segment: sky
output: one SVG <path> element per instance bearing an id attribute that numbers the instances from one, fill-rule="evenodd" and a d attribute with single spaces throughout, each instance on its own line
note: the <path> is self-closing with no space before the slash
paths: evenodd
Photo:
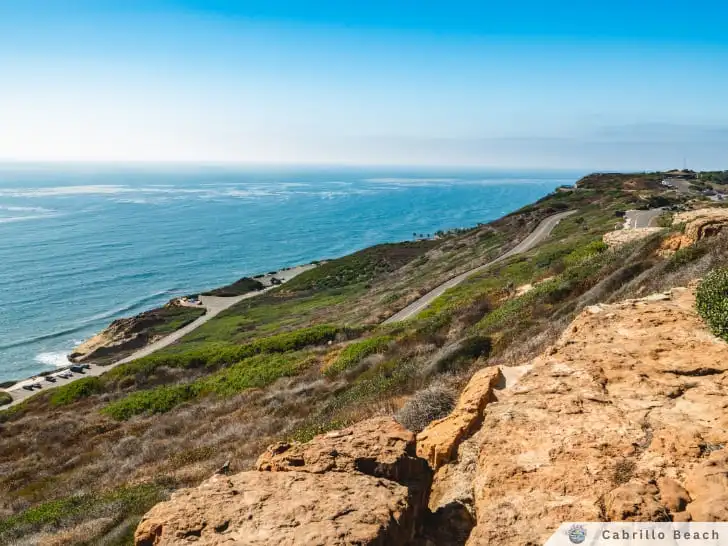
<path id="1" fill-rule="evenodd" d="M 728 3 L 723 1 L 623 0 L 572 0 L 491 2 L 486 0 L 369 0 L 365 1 L 225 0 L 0 0 L 0 161 L 71 161 L 337 164 L 478 166 L 537 169 L 654 170 L 686 166 L 698 169 L 728 169 L 728 33 Z"/>

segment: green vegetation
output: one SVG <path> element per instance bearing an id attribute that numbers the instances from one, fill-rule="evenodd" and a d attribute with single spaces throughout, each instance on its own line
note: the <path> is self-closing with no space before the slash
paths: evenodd
<path id="1" fill-rule="evenodd" d="M 202 295 L 209 296 L 230 297 L 242 295 L 254 291 L 262 290 L 264 286 L 260 281 L 248 277 L 244 277 L 229 285 L 211 290 L 202 294 Z"/>
<path id="2" fill-rule="evenodd" d="M 354 367 L 364 358 L 373 354 L 384 352 L 393 339 L 390 335 L 379 335 L 357 342 L 352 343 L 345 348 L 338 357 L 325 371 L 326 375 L 333 376 L 343 371 Z"/>
<path id="3" fill-rule="evenodd" d="M 90 516 L 101 517 L 113 507 L 115 517 L 107 523 L 109 527 L 114 527 L 130 516 L 138 516 L 136 520 L 155 504 L 165 499 L 166 495 L 163 489 L 155 484 L 141 484 L 132 486 L 126 486 L 104 493 L 91 493 L 67 497 L 39 504 L 4 519 L 0 519 L 0 542 L 9 543 L 15 538 L 26 536 L 32 532 L 44 529 L 52 532 L 65 524 L 71 524 Z"/>
<path id="4" fill-rule="evenodd" d="M 675 271 L 688 264 L 697 260 L 706 254 L 710 250 L 706 244 L 696 244 L 678 250 L 671 256 L 666 266 L 666 271 L 670 272 Z"/>
<path id="5" fill-rule="evenodd" d="M 600 238 L 576 249 L 564 257 L 563 263 L 566 267 L 575 266 L 587 260 L 591 259 L 608 250 L 608 246 Z"/>
<path id="6" fill-rule="evenodd" d="M 51 391 L 50 402 L 52 406 L 63 406 L 98 393 L 103 392 L 103 382 L 97 377 L 85 377 L 56 388 Z"/>
<path id="7" fill-rule="evenodd" d="M 0 406 L 6 405 L 12 403 L 12 399 L 13 400 L 11 395 L 5 392 L 0 392 Z"/>
<path id="8" fill-rule="evenodd" d="M 700 284 L 696 292 L 696 303 L 697 311 L 706 322 L 715 335 L 728 341 L 728 268 L 722 268 L 712 271 Z"/>
<path id="9" fill-rule="evenodd" d="M 11 387 L 17 383 L 17 381 L 13 380 L 7 380 L 9 381 L 0 382 L 0 388 L 7 388 Z"/>
<path id="10" fill-rule="evenodd" d="M 190 383 L 159 387 L 135 392 L 106 406 L 101 411 L 117 420 L 126 420 L 136 415 L 164 413 L 183 403 L 212 394 L 222 397 L 230 396 L 251 388 L 263 387 L 282 377 L 295 375 L 309 364 L 310 360 L 299 353 L 290 353 L 286 354 L 260 354 L 246 359 L 229 367 Z"/>
<path id="11" fill-rule="evenodd" d="M 344 257 L 321 264 L 316 268 L 303 273 L 290 281 L 285 286 L 286 290 L 293 291 L 322 290 L 320 289 L 338 288 L 371 281 L 377 277 L 395 270 L 423 254 L 438 244 L 437 241 L 422 241 L 385 244 L 374 246 Z"/>
<path id="12" fill-rule="evenodd" d="M 201 316 L 205 314 L 205 309 L 193 307 L 181 306 L 167 306 L 159 310 L 159 321 L 149 327 L 147 331 L 150 336 L 161 336 L 174 332 L 192 322 Z"/>
<path id="13" fill-rule="evenodd" d="M 147 378 L 157 369 L 163 366 L 173 368 L 203 368 L 214 369 L 237 362 L 252 356 L 265 353 L 281 353 L 300 349 L 304 347 L 332 341 L 339 333 L 353 335 L 357 333 L 356 329 L 326 325 L 320 325 L 263 338 L 241 345 L 210 344 L 182 352 L 159 352 L 117 367 L 105 374 L 105 380 L 116 380 L 127 377 Z"/>
<path id="14" fill-rule="evenodd" d="M 707 172 L 700 173 L 700 180 L 704 182 L 719 184 L 728 184 L 728 171 L 713 171 Z"/>

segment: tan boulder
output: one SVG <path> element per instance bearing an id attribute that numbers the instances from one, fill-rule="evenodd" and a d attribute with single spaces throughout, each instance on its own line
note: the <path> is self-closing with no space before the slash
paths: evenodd
<path id="1" fill-rule="evenodd" d="M 267 546 L 273 544 L 281 546 L 304 545 L 405 545 L 414 537 L 416 513 L 420 508 L 409 504 L 407 488 L 394 482 L 360 474 L 333 473 L 318 475 L 302 472 L 261 472 L 251 471 L 229 476 L 215 476 L 196 488 L 182 490 L 174 494 L 171 500 L 157 505 L 145 515 L 135 533 L 135 546 L 170 546 L 196 544 L 208 546 L 241 544 Z"/>
<path id="2" fill-rule="evenodd" d="M 659 489 L 661 503 L 671 512 L 675 513 L 684 511 L 687 505 L 691 502 L 691 498 L 687 490 L 681 486 L 678 482 L 670 478 L 661 478 L 656 482 Z"/>
<path id="3" fill-rule="evenodd" d="M 360 422 L 351 427 L 320 435 L 307 443 L 280 443 L 272 445 L 259 457 L 256 467 L 262 471 L 295 471 L 319 474 L 327 472 L 359 472 L 403 483 L 429 476 L 429 472 L 424 461 L 415 457 L 415 435 L 390 417 L 379 417 Z"/>
<path id="4" fill-rule="evenodd" d="M 685 485 L 693 500 L 686 509 L 690 514 L 693 521 L 711 522 L 716 521 L 728 521 L 728 452 L 723 448 L 713 452 L 690 472 L 686 478 Z"/>
<path id="5" fill-rule="evenodd" d="M 446 417 L 433 422 L 417 435 L 417 455 L 426 460 L 434 470 L 452 459 L 459 444 L 476 430 L 482 421 L 484 411 L 488 403 L 495 399 L 493 392 L 496 387 L 503 379 L 499 367 L 490 367 L 479 371 L 474 375 L 462 393 L 453 411 Z"/>
<path id="6" fill-rule="evenodd" d="M 610 521 L 668 521 L 667 508 L 657 500 L 658 490 L 657 485 L 636 481 L 631 481 L 615 489 L 607 494 L 605 500 L 606 515 Z"/>

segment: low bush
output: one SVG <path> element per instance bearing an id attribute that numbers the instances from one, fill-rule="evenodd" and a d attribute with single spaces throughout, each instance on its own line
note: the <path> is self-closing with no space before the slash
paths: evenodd
<path id="1" fill-rule="evenodd" d="M 117 420 L 126 420 L 136 415 L 165 413 L 181 404 L 212 394 L 222 397 L 231 396 L 251 388 L 261 388 L 282 377 L 295 375 L 304 367 L 308 365 L 309 360 L 300 354 L 290 353 L 286 354 L 264 354 L 253 356 L 229 367 L 187 384 L 162 386 L 152 389 L 134 392 L 104 407 L 101 412 Z"/>
<path id="2" fill-rule="evenodd" d="M 339 356 L 325 371 L 326 375 L 333 376 L 345 370 L 352 368 L 364 358 L 373 354 L 384 352 L 392 341 L 394 339 L 389 335 L 381 335 L 379 336 L 374 336 L 364 340 L 350 344 L 343 350 Z"/>
<path id="3" fill-rule="evenodd" d="M 414 394 L 395 415 L 396 420 L 412 432 L 418 433 L 433 421 L 447 416 L 453 410 L 456 400 L 456 394 L 452 388 L 441 382 L 437 382 Z"/>
<path id="4" fill-rule="evenodd" d="M 148 377 L 158 368 L 163 366 L 173 368 L 206 368 L 214 369 L 243 360 L 257 354 L 288 352 L 312 345 L 322 344 L 334 340 L 339 333 L 356 335 L 359 331 L 351 328 L 321 325 L 279 334 L 240 345 L 209 344 L 202 348 L 194 349 L 179 353 L 169 352 L 151 355 L 117 367 L 106 373 L 108 381 L 137 376 Z"/>
<path id="5" fill-rule="evenodd" d="M 0 388 L 7 388 L 11 387 L 17 383 L 17 381 L 13 380 L 7 380 L 9 381 L 0 382 Z"/>
<path id="6" fill-rule="evenodd" d="M 78 400 L 100 393 L 104 390 L 102 381 L 97 377 L 85 377 L 56 388 L 51 391 L 50 400 L 51 405 L 56 406 L 61 406 L 70 404 Z"/>
<path id="7" fill-rule="evenodd" d="M 11 395 L 5 392 L 0 392 L 0 406 L 6 405 L 12 403 L 12 399 L 13 400 Z"/>
<path id="8" fill-rule="evenodd" d="M 692 245 L 678 250 L 677 250 L 670 258 L 665 267 L 665 272 L 670 272 L 675 271 L 686 265 L 699 259 L 709 251 L 708 245 Z"/>
<path id="9" fill-rule="evenodd" d="M 370 281 L 381 275 L 392 272 L 422 255 L 439 244 L 437 241 L 426 240 L 413 242 L 389 243 L 370 247 L 350 255 L 329 261 L 303 273 L 286 283 L 285 289 L 289 291 L 299 291 L 318 290 L 343 287 Z"/>
<path id="10" fill-rule="evenodd" d="M 728 341 L 728 268 L 722 268 L 712 271 L 699 285 L 696 292 L 696 307 L 699 314 L 706 322 L 715 335 Z"/>
<path id="11" fill-rule="evenodd" d="M 202 294 L 202 295 L 209 296 L 230 297 L 242 295 L 254 291 L 261 291 L 265 286 L 258 280 L 248 277 L 244 277 L 229 285 L 211 290 Z"/>
<path id="12" fill-rule="evenodd" d="M 596 240 L 576 249 L 564 257 L 564 265 L 567 267 L 572 267 L 592 258 L 608 250 L 608 246 L 601 240 Z"/>
<path id="13" fill-rule="evenodd" d="M 450 351 L 437 362 L 435 368 L 438 373 L 455 371 L 481 357 L 488 357 L 492 349 L 492 344 L 489 337 L 481 335 L 473 335 L 462 340 Z"/>

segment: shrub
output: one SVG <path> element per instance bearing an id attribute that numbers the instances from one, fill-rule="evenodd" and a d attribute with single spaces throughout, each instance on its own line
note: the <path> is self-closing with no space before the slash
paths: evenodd
<path id="1" fill-rule="evenodd" d="M 609 247 L 601 240 L 596 240 L 576 249 L 564 257 L 564 265 L 569 267 L 577 265 L 602 253 L 606 251 Z"/>
<path id="2" fill-rule="evenodd" d="M 237 362 L 258 354 L 273 353 L 280 353 L 297 350 L 307 346 L 333 341 L 339 333 L 359 333 L 355 329 L 325 325 L 319 325 L 283 333 L 260 339 L 241 345 L 208 344 L 204 347 L 179 353 L 170 352 L 148 356 L 117 367 L 107 373 L 106 377 L 111 380 L 137 376 L 149 377 L 157 368 L 164 366 L 172 368 L 199 368 L 206 367 L 214 369 Z"/>
<path id="3" fill-rule="evenodd" d="M 699 259 L 707 253 L 709 249 L 706 245 L 693 245 L 677 250 L 670 258 L 665 268 L 666 272 L 670 272 L 678 270 L 683 266 Z"/>
<path id="4" fill-rule="evenodd" d="M 401 424 L 413 432 L 418 433 L 433 421 L 444 417 L 450 413 L 454 407 L 456 399 L 454 390 L 442 383 L 437 382 L 414 394 L 395 415 L 396 420 Z"/>
<path id="5" fill-rule="evenodd" d="M 12 403 L 12 399 L 13 400 L 11 395 L 5 392 L 0 392 L 0 406 L 6 405 Z"/>
<path id="6" fill-rule="evenodd" d="M 7 380 L 9 381 L 0 382 L 0 388 L 7 388 L 11 387 L 17 383 L 17 381 L 13 380 Z"/>
<path id="7" fill-rule="evenodd" d="M 97 377 L 84 377 L 57 388 L 53 390 L 50 399 L 51 405 L 58 406 L 68 405 L 80 399 L 85 398 L 103 391 L 103 385 L 101 380 Z"/>
<path id="8" fill-rule="evenodd" d="M 229 285 L 211 290 L 202 294 L 206 296 L 218 296 L 227 297 L 243 295 L 250 292 L 262 290 L 265 286 L 258 280 L 247 277 L 244 277 Z"/>
<path id="9" fill-rule="evenodd" d="M 698 312 L 708 325 L 713 333 L 717 336 L 722 338 L 728 341 L 728 268 L 722 268 L 713 271 L 701 282 L 696 291 L 696 307 Z"/>
<path id="10" fill-rule="evenodd" d="M 379 336 L 374 336 L 364 340 L 350 344 L 343 350 L 338 358 L 326 369 L 325 373 L 330 376 L 335 375 L 345 370 L 352 368 L 364 358 L 370 355 L 384 352 L 394 338 L 388 335 L 381 335 Z"/>
<path id="11" fill-rule="evenodd" d="M 251 388 L 261 388 L 284 376 L 291 376 L 296 374 L 310 362 L 299 354 L 265 354 L 253 356 L 227 368 L 187 384 L 164 386 L 135 392 L 110 404 L 100 411 L 116 420 L 126 420 L 136 415 L 165 413 L 181 404 L 211 394 L 227 397 Z"/>

